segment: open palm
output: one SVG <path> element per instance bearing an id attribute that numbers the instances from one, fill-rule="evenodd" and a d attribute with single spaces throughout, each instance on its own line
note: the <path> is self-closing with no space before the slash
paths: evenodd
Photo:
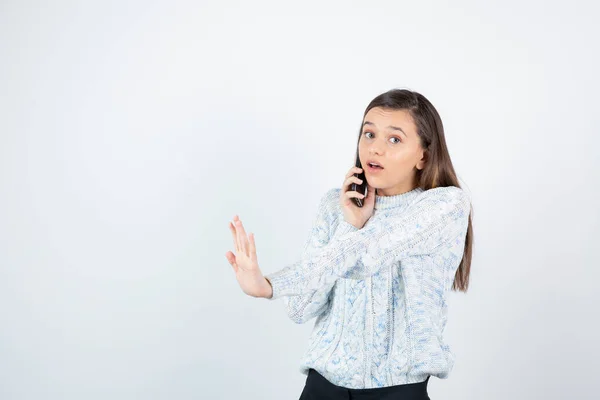
<path id="1" fill-rule="evenodd" d="M 271 287 L 269 283 L 263 275 L 258 265 L 258 263 L 254 238 L 254 233 L 247 236 L 241 220 L 236 216 L 233 217 L 235 225 L 230 222 L 229 226 L 234 241 L 235 253 L 228 251 L 225 256 L 233 267 L 238 283 L 245 294 L 255 297 L 270 297 L 272 293 Z"/>

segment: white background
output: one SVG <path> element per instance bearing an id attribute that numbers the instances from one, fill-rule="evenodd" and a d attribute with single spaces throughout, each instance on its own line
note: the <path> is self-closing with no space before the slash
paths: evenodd
<path id="1" fill-rule="evenodd" d="M 0 13 L 0 399 L 298 399 L 306 378 L 297 371 L 314 320 L 299 326 L 288 319 L 282 303 L 244 296 L 224 255 L 234 247 L 227 223 L 237 214 L 256 238 L 260 268 L 268 274 L 298 260 L 320 197 L 328 188 L 340 186 L 353 161 L 361 115 L 371 98 L 391 88 L 408 88 L 424 94 L 441 114 L 454 167 L 473 200 L 474 255 L 469 293 L 451 293 L 446 339 L 458 358 L 449 379 L 429 379 L 431 399 L 593 399 L 599 367 L 598 255 L 600 183 L 598 8 L 593 1 L 397 2 L 289 2 L 3 1 Z"/>

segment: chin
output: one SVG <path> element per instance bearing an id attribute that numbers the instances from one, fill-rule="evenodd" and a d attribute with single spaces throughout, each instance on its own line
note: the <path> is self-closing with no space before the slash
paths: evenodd
<path id="1" fill-rule="evenodd" d="M 376 191 L 381 189 L 383 189 L 383 187 L 379 185 L 375 185 L 370 182 L 369 181 L 369 185 L 373 188 L 372 189 Z M 376 193 L 378 192 L 374 192 Z"/>
<path id="2" fill-rule="evenodd" d="M 380 183 L 380 179 L 379 178 L 370 176 L 372 177 L 367 177 L 366 182 L 371 186 L 376 189 L 382 189 L 385 187 Z"/>

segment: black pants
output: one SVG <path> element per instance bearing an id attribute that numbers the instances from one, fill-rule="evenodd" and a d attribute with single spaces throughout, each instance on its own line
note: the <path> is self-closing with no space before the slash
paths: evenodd
<path id="1" fill-rule="evenodd" d="M 423 382 L 399 385 L 377 388 L 357 389 L 345 388 L 334 384 L 329 381 L 314 369 L 309 369 L 308 376 L 299 400 L 394 400 L 430 400 L 427 391 L 427 386 L 429 377 Z"/>

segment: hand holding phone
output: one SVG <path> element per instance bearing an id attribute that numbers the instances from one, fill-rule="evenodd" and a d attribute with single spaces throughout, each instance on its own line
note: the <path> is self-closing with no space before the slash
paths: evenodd
<path id="1" fill-rule="evenodd" d="M 340 195 L 340 204 L 345 221 L 358 228 L 360 230 L 372 215 L 374 210 L 375 196 L 375 189 L 368 185 L 364 172 L 361 167 L 352 167 L 348 172 L 344 181 Z"/>
<path id="2" fill-rule="evenodd" d="M 358 178 L 362 180 L 362 183 L 352 182 L 350 190 L 355 191 L 366 197 L 367 187 L 366 177 L 360 161 L 357 157 L 356 163 L 356 167 L 361 169 L 361 171 L 353 174 Z M 352 200 L 358 207 L 363 207 L 363 199 L 359 197 L 353 197 Z"/>

